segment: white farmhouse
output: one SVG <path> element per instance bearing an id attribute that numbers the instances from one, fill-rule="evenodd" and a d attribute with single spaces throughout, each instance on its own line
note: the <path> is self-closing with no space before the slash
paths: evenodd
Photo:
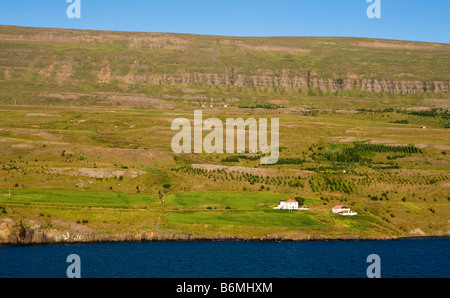
<path id="1" fill-rule="evenodd" d="M 279 206 L 274 208 L 274 209 L 285 210 L 298 210 L 299 208 L 298 202 L 294 200 L 290 200 L 286 201 L 282 200 L 281 202 L 280 200 L 280 204 Z"/>

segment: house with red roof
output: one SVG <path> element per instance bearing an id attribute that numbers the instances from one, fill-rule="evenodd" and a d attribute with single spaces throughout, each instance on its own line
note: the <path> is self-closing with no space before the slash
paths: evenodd
<path id="1" fill-rule="evenodd" d="M 283 200 L 281 201 L 279 206 L 274 208 L 274 209 L 285 210 L 298 210 L 299 208 L 299 204 L 297 201 L 293 200 L 289 200 L 287 201 Z"/>

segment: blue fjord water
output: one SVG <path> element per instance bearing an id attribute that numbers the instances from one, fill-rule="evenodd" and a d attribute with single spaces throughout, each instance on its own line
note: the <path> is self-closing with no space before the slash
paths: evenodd
<path id="1" fill-rule="evenodd" d="M 0 278 L 27 277 L 33 278 L 66 277 L 66 271 L 69 264 L 65 262 L 69 254 L 78 254 L 81 259 L 81 275 L 85 278 L 114 278 L 118 277 L 157 278 L 337 278 L 347 277 L 365 278 L 367 268 L 370 264 L 365 261 L 370 254 L 378 254 L 381 259 L 381 277 L 399 277 L 450 278 L 450 238 L 436 239 L 387 241 L 323 242 L 172 242 L 150 243 L 120 243 L 68 245 L 0 247 Z"/>

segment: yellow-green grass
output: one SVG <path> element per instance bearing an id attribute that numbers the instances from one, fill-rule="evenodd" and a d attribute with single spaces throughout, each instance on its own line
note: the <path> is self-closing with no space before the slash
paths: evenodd
<path id="1" fill-rule="evenodd" d="M 63 189 L 57 190 L 15 190 L 14 188 L 11 198 L 9 198 L 9 190 L 1 190 L 0 202 L 12 204 L 28 204 L 45 205 L 66 206 L 89 207 L 102 207 L 123 208 L 142 207 L 156 204 L 158 202 L 153 195 L 145 194 L 130 194 L 108 191 L 87 191 L 67 190 Z"/>
<path id="2" fill-rule="evenodd" d="M 308 160 L 302 165 L 281 165 L 261 167 L 258 161 L 241 160 L 236 163 L 221 163 L 223 155 L 192 154 L 176 155 L 170 151 L 170 142 L 175 133 L 169 129 L 171 120 L 180 117 L 193 118 L 193 109 L 167 110 L 139 110 L 122 107 L 102 110 L 98 107 L 52 107 L 2 106 L 0 112 L 2 119 L 0 134 L 1 161 L 0 186 L 6 196 L 10 187 L 14 198 L 0 197 L 1 206 L 7 206 L 8 213 L 0 216 L 18 219 L 40 219 L 39 212 L 32 213 L 33 208 L 52 210 L 52 219 L 60 218 L 69 221 L 89 220 L 89 225 L 97 231 L 108 232 L 134 230 L 134 213 L 126 213 L 126 217 L 116 218 L 120 208 L 132 210 L 142 219 L 148 214 L 149 218 L 142 221 L 143 230 L 153 230 L 157 221 L 160 230 L 206 234 L 210 231 L 254 235 L 297 232 L 313 235 L 319 230 L 318 234 L 337 236 L 363 233 L 367 236 L 389 234 L 406 234 L 418 228 L 427 233 L 441 232 L 447 230 L 448 210 L 448 130 L 439 127 L 439 120 L 411 115 L 391 113 L 337 114 L 331 113 L 314 116 L 303 116 L 290 111 L 257 111 L 238 109 L 227 110 L 230 117 L 280 118 L 281 127 L 280 134 L 281 157 L 298 157 Z M 373 153 L 369 157 L 374 161 L 366 165 L 351 163 L 342 165 L 331 162 L 318 154 L 336 146 L 353 146 L 353 142 L 368 139 L 403 144 L 425 144 L 422 154 Z M 172 169 L 192 164 L 204 164 L 248 167 L 250 171 L 262 171 L 261 179 L 253 183 L 240 172 L 191 174 Z M 350 194 L 324 188 L 313 190 L 308 181 L 319 176 L 342 180 L 347 184 L 354 181 L 354 192 Z M 273 209 L 281 199 L 292 199 L 298 196 L 306 198 L 305 204 L 311 207 L 312 212 L 293 215 L 278 213 Z M 104 170 L 143 171 L 136 179 L 129 176 L 100 178 L 76 175 L 78 168 Z M 360 214 L 354 218 L 332 217 L 330 208 L 337 204 L 348 204 Z M 389 201 L 383 200 L 382 205 L 366 204 L 372 202 L 367 195 L 380 196 L 389 190 Z M 224 114 L 223 110 L 204 111 L 204 119 Z M 384 169 L 370 166 L 397 163 L 401 169 Z M 414 127 L 423 120 L 428 120 L 426 130 Z M 291 225 L 290 219 L 302 216 L 313 221 L 299 219 L 299 223 Z M 303 187 L 288 187 L 290 181 L 301 181 Z M 411 120 L 409 125 L 390 123 L 402 119 Z M 160 190 L 165 198 L 165 209 L 160 206 Z M 266 177 L 276 178 L 277 182 L 266 183 Z M 40 117 L 25 117 L 31 113 L 42 113 Z M 90 206 L 103 208 L 99 214 Z M 46 117 L 45 114 L 57 114 L 61 117 Z M 391 161 L 386 157 L 399 155 Z M 204 227 L 215 224 L 213 230 Z M 84 133 L 95 130 L 96 134 Z"/>
<path id="3" fill-rule="evenodd" d="M 423 99 L 432 99 L 431 103 L 448 106 L 448 94 L 427 93 L 406 95 L 358 91 L 319 92 L 312 90 L 228 86 L 224 85 L 129 82 L 132 77 L 172 74 L 227 74 L 234 68 L 234 75 L 280 77 L 280 70 L 292 71 L 293 77 L 314 69 L 313 78 L 337 79 L 336 74 L 345 73 L 363 79 L 422 81 L 449 81 L 449 45 L 341 38 L 243 38 L 166 34 L 154 35 L 157 48 L 147 47 L 146 41 L 132 45 L 129 33 L 115 32 L 116 38 L 104 38 L 95 43 L 85 41 L 86 31 L 71 31 L 69 40 L 65 30 L 53 30 L 0 26 L 2 35 L 33 37 L 28 41 L 0 40 L 0 190 L 1 217 L 10 217 L 16 220 L 45 220 L 50 225 L 56 219 L 71 222 L 85 222 L 98 233 L 149 231 L 184 233 L 254 235 L 300 233 L 332 236 L 406 234 L 418 228 L 427 233 L 445 233 L 448 229 L 449 209 L 449 163 L 450 145 L 448 112 L 433 117 L 410 113 L 406 109 L 424 109 Z M 280 158 L 305 159 L 303 164 L 260 166 L 258 160 L 242 160 L 230 163 L 223 162 L 224 154 L 174 154 L 171 149 L 171 121 L 179 117 L 193 119 L 193 111 L 201 106 L 202 98 L 213 99 L 214 109 L 204 109 L 202 118 L 280 118 Z M 362 152 L 368 163 L 330 161 L 323 154 L 329 151 L 352 147 L 356 141 L 420 147 L 424 154 Z M 292 199 L 298 196 L 306 198 L 305 204 L 311 207 L 311 212 L 292 213 L 273 210 L 281 199 Z M 242 171 L 184 172 L 178 169 L 195 164 L 247 167 Z M 347 203 L 359 216 L 346 218 L 331 213 L 331 207 Z M 268 104 L 284 106 L 277 109 L 238 108 Z M 102 70 L 111 69 L 110 80 L 101 78 Z M 352 185 L 352 192 L 346 194 L 340 184 Z M 138 41 L 149 36 L 133 32 Z M 93 170 L 91 174 L 80 174 L 80 168 Z M 297 52 L 284 53 L 285 49 L 301 49 Z M 261 178 L 249 177 L 255 170 Z M 9 187 L 13 191 L 11 200 L 7 195 Z M 103 32 L 90 32 L 95 35 L 103 36 Z M 150 103 L 157 99 L 157 108 Z M 45 39 L 62 36 L 53 41 Z M 40 35 L 45 40 L 35 41 Z M 116 175 L 110 171 L 123 171 Z"/>
<path id="4" fill-rule="evenodd" d="M 253 210 L 267 210 L 279 205 L 280 200 L 294 199 L 286 195 L 262 193 L 240 193 L 218 192 L 196 192 L 194 193 L 180 193 L 168 195 L 165 201 L 165 205 L 169 207 L 198 208 L 224 209 Z M 304 204 L 309 204 L 315 202 L 320 202 L 319 200 L 313 199 L 306 199 Z"/>
<path id="5" fill-rule="evenodd" d="M 104 208 L 76 207 L 41 205 L 8 205 L 2 204 L 8 212 L 5 216 L 14 220 L 18 223 L 21 222 L 27 227 L 29 222 L 32 225 L 38 223 L 45 229 L 51 228 L 56 229 L 67 230 L 67 225 L 75 223 L 82 224 L 89 228 L 94 232 L 100 234 L 109 234 L 160 231 L 164 231 L 163 222 L 160 211 L 149 209 L 121 208 Z"/>
<path id="6" fill-rule="evenodd" d="M 295 211 L 291 212 L 284 210 L 258 211 L 213 211 L 192 211 L 176 212 L 169 215 L 168 220 L 177 224 L 192 225 L 200 227 L 203 225 L 222 226 L 239 226 L 260 227 L 285 228 L 289 230 L 295 230 L 307 233 L 316 230 L 320 230 L 325 231 L 334 229 L 351 231 L 354 230 L 369 231 L 373 228 L 382 224 L 381 221 L 372 216 L 366 215 L 351 217 L 345 217 L 331 213 L 331 209 L 327 215 L 304 211 Z M 276 233 L 276 230 L 271 231 Z"/>
<path id="7" fill-rule="evenodd" d="M 225 212 L 218 211 L 202 212 L 199 211 L 174 213 L 168 216 L 168 220 L 178 223 L 195 225 L 197 224 L 201 225 L 232 226 L 243 226 L 266 227 L 285 227 L 293 229 L 300 228 L 314 228 L 323 227 L 323 225 L 317 221 L 309 214 L 298 212 L 286 212 L 275 210 L 270 211 L 248 212 L 233 211 Z"/>

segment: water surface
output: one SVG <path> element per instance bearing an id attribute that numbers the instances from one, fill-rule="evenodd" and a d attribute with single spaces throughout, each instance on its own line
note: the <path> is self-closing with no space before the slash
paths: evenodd
<path id="1" fill-rule="evenodd" d="M 66 277 L 66 271 L 69 264 L 65 262 L 69 254 L 78 254 L 81 259 L 81 276 L 87 278 L 93 277 L 184 278 L 306 278 L 333 278 L 348 277 L 365 278 L 367 268 L 370 264 L 365 261 L 370 254 L 378 254 L 381 259 L 381 277 L 419 277 L 432 278 L 437 277 L 450 278 L 450 238 L 435 239 L 388 241 L 322 242 L 172 242 L 150 243 L 120 243 L 44 246 L 0 247 L 0 278 L 17 277 Z"/>

